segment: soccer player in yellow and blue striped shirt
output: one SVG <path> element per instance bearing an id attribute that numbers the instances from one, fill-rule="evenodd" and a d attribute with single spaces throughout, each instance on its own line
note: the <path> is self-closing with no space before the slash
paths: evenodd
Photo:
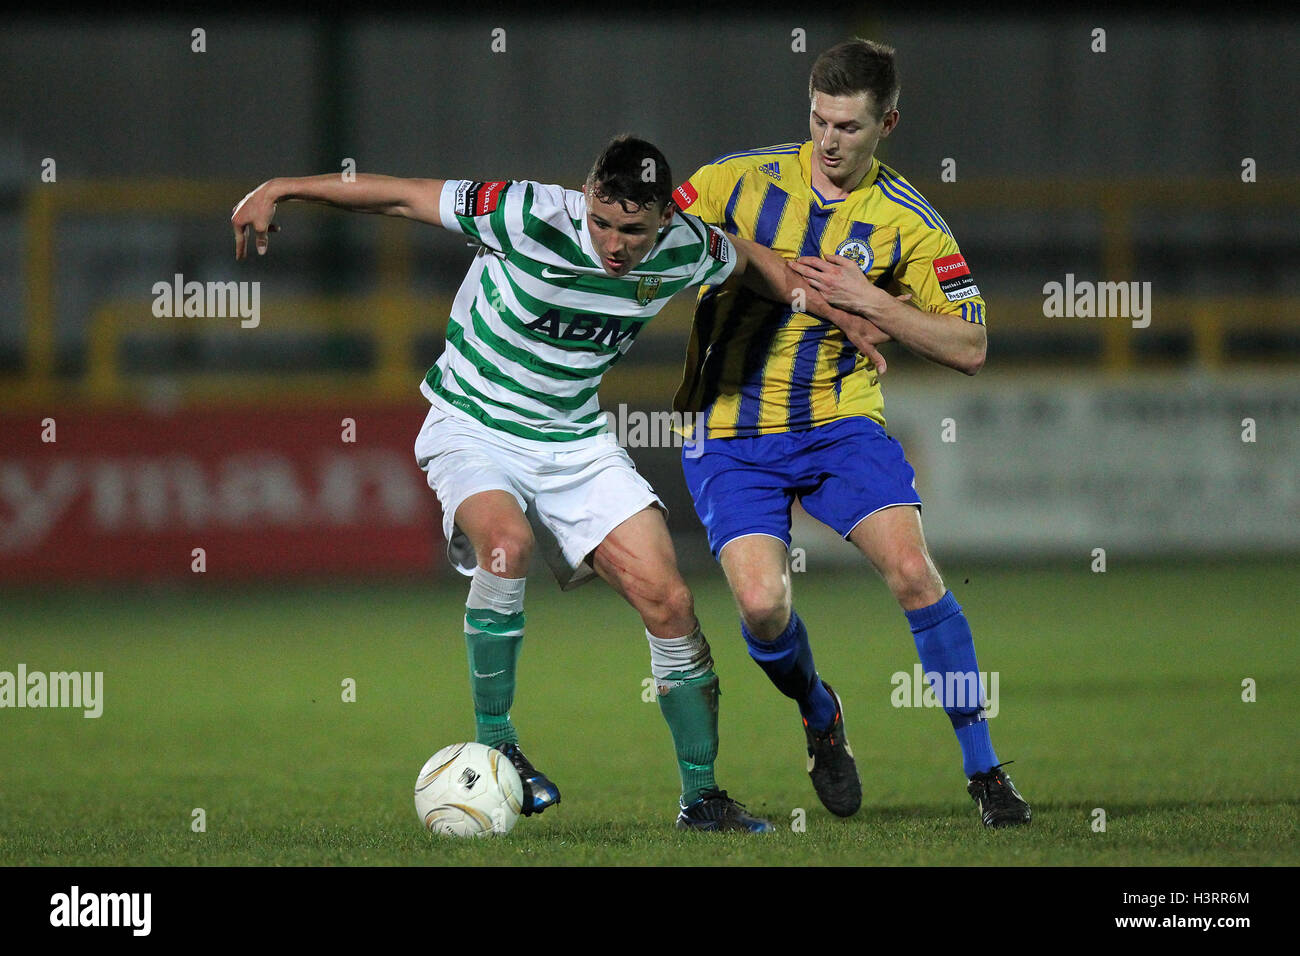
<path id="1" fill-rule="evenodd" d="M 970 792 L 987 827 L 1027 823 L 1031 811 L 1000 766 L 991 744 L 970 627 L 954 596 L 946 589 L 924 543 L 913 470 L 885 426 L 878 368 L 832 324 L 748 292 L 714 287 L 701 289 L 677 409 L 703 415 L 705 432 L 682 459 L 687 483 L 737 601 L 747 648 L 778 689 L 798 703 L 805 728 L 810 774 L 821 801 L 837 815 L 852 815 L 861 804 L 861 788 L 836 694 L 817 674 L 806 629 L 793 607 L 788 558 L 792 501 L 851 541 L 878 568 L 907 617 L 921 661 L 957 735 Z M 678 206 L 735 235 L 780 252 L 829 303 L 869 320 L 880 341 L 890 338 L 928 359 L 972 375 L 984 364 L 986 306 L 948 224 L 913 186 L 874 156 L 876 145 L 898 125 L 898 81 L 892 48 L 856 38 L 826 51 L 815 62 L 809 82 L 811 140 L 729 154 L 701 168 L 673 194 Z"/>

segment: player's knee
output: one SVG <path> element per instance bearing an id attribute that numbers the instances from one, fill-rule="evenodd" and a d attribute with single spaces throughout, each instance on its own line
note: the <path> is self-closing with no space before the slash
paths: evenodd
<path id="1" fill-rule="evenodd" d="M 674 623 L 678 624 L 679 628 L 685 628 L 682 633 L 687 633 L 693 629 L 695 619 L 693 595 L 688 586 L 680 579 L 668 587 L 663 607 L 665 615 Z"/>
<path id="2" fill-rule="evenodd" d="M 890 586 L 896 598 L 903 607 L 910 610 L 936 603 L 943 595 L 943 585 L 938 573 L 926 552 L 920 549 L 909 549 L 898 556 L 890 570 L 889 579 Z"/>
<path id="3" fill-rule="evenodd" d="M 521 577 L 526 575 L 533 548 L 533 540 L 530 529 L 525 528 L 504 528 L 494 530 L 480 547 L 477 553 L 479 565 L 495 574 L 511 577 Z"/>
<path id="4" fill-rule="evenodd" d="M 760 640 L 773 640 L 781 634 L 789 618 L 790 606 L 788 591 L 781 579 L 770 581 L 760 580 L 746 581 L 736 592 L 736 598 L 742 619 L 747 629 Z"/>
<path id="5" fill-rule="evenodd" d="M 691 632 L 695 625 L 693 595 L 686 583 L 679 578 L 672 581 L 667 581 L 653 590 L 641 611 L 647 628 L 653 633 L 680 636 Z"/>

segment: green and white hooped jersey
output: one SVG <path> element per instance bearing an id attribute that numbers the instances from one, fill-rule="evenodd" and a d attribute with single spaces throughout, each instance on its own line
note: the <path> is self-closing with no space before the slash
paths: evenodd
<path id="1" fill-rule="evenodd" d="M 586 198 L 581 192 L 529 181 L 482 182 L 447 180 L 441 196 L 440 217 L 444 226 L 476 240 L 482 246 L 455 298 L 447 327 L 445 351 L 420 386 L 431 403 L 445 402 L 499 431 L 527 441 L 562 442 L 590 438 L 606 430 L 596 394 L 602 375 L 620 359 L 645 325 L 676 292 L 694 285 L 723 283 L 735 266 L 736 250 L 725 234 L 690 215 L 677 212 L 644 261 L 624 278 L 605 274 L 586 227 Z"/>

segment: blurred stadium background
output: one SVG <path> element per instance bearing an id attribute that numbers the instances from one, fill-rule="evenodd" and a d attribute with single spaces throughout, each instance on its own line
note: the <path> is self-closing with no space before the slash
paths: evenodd
<path id="1" fill-rule="evenodd" d="M 341 170 L 435 177 L 530 178 L 579 185 L 594 154 L 611 134 L 631 130 L 662 145 L 678 179 L 723 152 L 807 138 L 805 80 L 815 53 L 853 33 L 884 39 L 900 50 L 902 125 L 880 150 L 947 218 L 989 303 L 989 362 L 973 380 L 891 351 L 885 413 L 918 468 L 934 552 L 1015 562 L 1045 555 L 1087 561 L 1093 547 L 1134 556 L 1295 552 L 1300 545 L 1297 437 L 1300 420 L 1300 136 L 1289 112 L 1300 77 L 1300 32 L 1292 20 L 906 16 L 676 14 L 660 20 L 545 16 L 525 12 L 444 20 L 407 11 L 373 15 L 15 20 L 0 39 L 0 232 L 9 251 L 0 270 L 0 582 L 172 579 L 191 582 L 304 575 L 447 577 L 432 497 L 409 453 L 425 404 L 415 386 L 441 350 L 444 316 L 471 252 L 441 230 L 301 205 L 282 208 L 270 256 L 236 265 L 227 220 L 237 199 L 266 178 Z M 668 410 L 681 368 L 692 302 L 679 296 L 605 382 L 606 409 Z M 1150 325 L 1140 329 L 1124 318 L 1046 318 L 1043 284 L 1077 280 L 1151 283 Z M 154 285 L 184 282 L 260 282 L 260 320 L 154 317 Z M 633 456 L 668 502 L 684 562 L 709 562 L 673 449 L 641 448 Z M 816 560 L 853 559 L 849 549 L 801 521 L 799 541 Z M 192 571 L 192 548 L 206 548 L 206 573 Z M 1095 27 L 1105 29 L 1106 52 L 1093 52 Z M 350 417 L 357 440 L 341 440 Z"/>

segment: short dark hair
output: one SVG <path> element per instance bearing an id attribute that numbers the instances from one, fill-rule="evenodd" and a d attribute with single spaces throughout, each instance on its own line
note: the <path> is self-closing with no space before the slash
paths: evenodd
<path id="1" fill-rule="evenodd" d="M 618 202 L 625 212 L 634 212 L 657 202 L 664 209 L 670 201 L 673 183 L 668 162 L 659 149 L 649 142 L 623 133 L 610 141 L 597 158 L 588 175 L 586 183 L 592 195 L 604 202 Z"/>
<path id="2" fill-rule="evenodd" d="M 816 92 L 832 96 L 851 96 L 866 92 L 872 94 L 878 118 L 897 106 L 900 87 L 896 66 L 894 48 L 884 44 L 855 37 L 851 40 L 840 43 L 819 55 L 812 68 L 809 83 L 809 98 Z"/>

